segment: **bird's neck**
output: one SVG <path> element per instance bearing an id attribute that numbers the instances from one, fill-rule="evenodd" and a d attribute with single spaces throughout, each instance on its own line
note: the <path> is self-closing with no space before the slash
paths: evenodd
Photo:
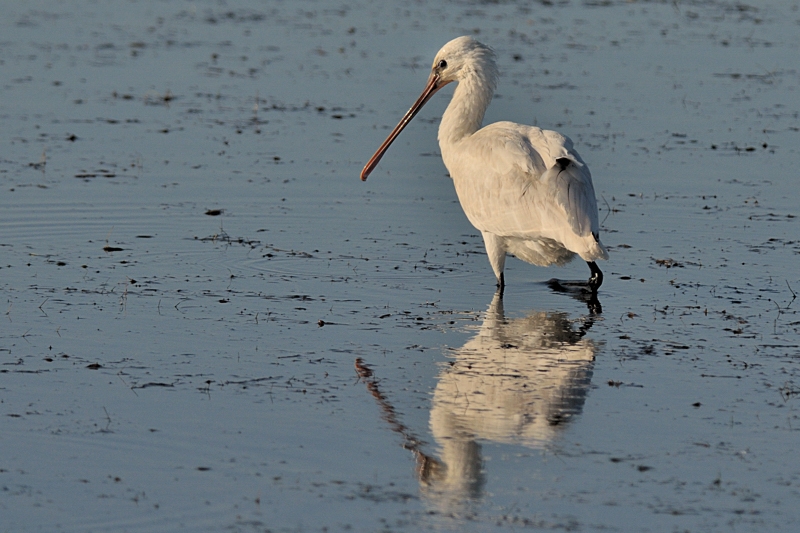
<path id="1" fill-rule="evenodd" d="M 492 98 L 494 90 L 494 80 L 484 76 L 479 72 L 474 72 L 460 80 L 456 87 L 451 101 L 442 117 L 439 129 L 438 138 L 443 154 L 448 149 L 478 131 L 481 127 L 485 112 Z"/>

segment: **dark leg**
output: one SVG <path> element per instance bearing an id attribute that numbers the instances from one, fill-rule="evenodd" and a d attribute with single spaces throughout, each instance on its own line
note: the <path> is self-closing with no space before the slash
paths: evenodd
<path id="1" fill-rule="evenodd" d="M 603 279 L 603 275 L 601 271 L 594 261 L 587 262 L 587 263 L 591 271 L 591 275 L 588 281 L 589 287 L 593 294 L 596 294 L 598 289 L 602 285 Z"/>
<path id="2" fill-rule="evenodd" d="M 505 283 L 504 280 L 504 273 L 501 272 L 497 282 L 497 291 L 501 297 L 503 296 Z"/>

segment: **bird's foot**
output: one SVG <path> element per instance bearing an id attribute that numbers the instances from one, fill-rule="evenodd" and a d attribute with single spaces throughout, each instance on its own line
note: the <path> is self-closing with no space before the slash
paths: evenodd
<path id="1" fill-rule="evenodd" d="M 591 271 L 591 275 L 587 283 L 588 286 L 594 295 L 603 283 L 603 274 L 601 270 L 597 266 L 595 262 L 587 262 L 588 266 L 589 266 Z"/>

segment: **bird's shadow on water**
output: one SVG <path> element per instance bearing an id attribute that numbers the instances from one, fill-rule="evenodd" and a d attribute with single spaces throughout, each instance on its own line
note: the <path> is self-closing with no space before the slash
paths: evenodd
<path id="1" fill-rule="evenodd" d="M 591 300 L 588 314 L 572 318 L 564 311 L 531 311 L 521 318 L 506 318 L 501 293 L 496 292 L 475 335 L 453 352 L 450 361 L 443 366 L 437 377 L 430 408 L 429 425 L 436 446 L 430 446 L 400 421 L 400 416 L 384 390 L 392 388 L 390 384 L 384 385 L 371 368 L 360 358 L 355 363 L 357 373 L 381 408 L 383 418 L 393 430 L 403 436 L 402 447 L 413 452 L 416 462 L 416 475 L 425 500 L 445 515 L 461 515 L 471 503 L 482 499 L 487 476 L 482 453 L 482 442 L 518 445 L 535 449 L 550 448 L 583 408 L 590 386 L 597 346 L 587 335 L 598 316 L 599 303 L 596 295 L 569 294 L 582 301 Z"/>

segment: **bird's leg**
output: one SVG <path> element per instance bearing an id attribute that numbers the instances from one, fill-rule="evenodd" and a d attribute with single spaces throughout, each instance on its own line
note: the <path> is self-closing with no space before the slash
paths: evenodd
<path id="1" fill-rule="evenodd" d="M 603 273 L 599 268 L 594 261 L 586 261 L 591 271 L 591 275 L 588 281 L 588 285 L 592 293 L 596 295 L 598 288 L 602 285 L 603 279 Z"/>
<path id="2" fill-rule="evenodd" d="M 505 286 L 503 271 L 506 258 L 506 253 L 503 238 L 488 232 L 482 231 L 482 233 L 488 258 L 497 280 L 497 287 L 501 297 Z"/>

